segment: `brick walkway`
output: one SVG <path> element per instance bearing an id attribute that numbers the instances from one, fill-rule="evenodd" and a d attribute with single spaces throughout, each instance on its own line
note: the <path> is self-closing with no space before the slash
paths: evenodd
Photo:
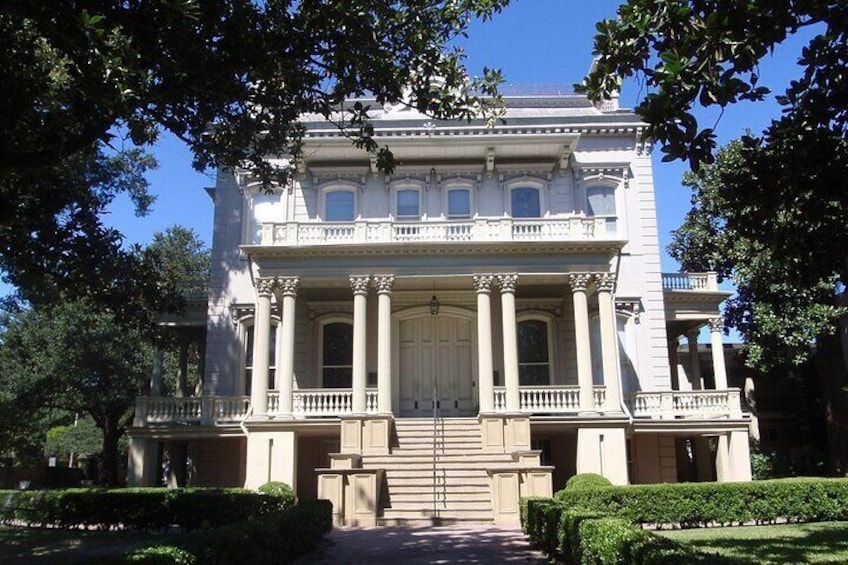
<path id="1" fill-rule="evenodd" d="M 318 550 L 296 561 L 296 565 L 353 564 L 371 564 L 392 563 L 398 565 L 415 565 L 451 563 L 470 564 L 498 564 L 502 563 L 547 564 L 548 560 L 539 552 L 532 550 L 520 529 L 484 525 L 480 526 L 441 526 L 358 528 L 336 528 Z"/>

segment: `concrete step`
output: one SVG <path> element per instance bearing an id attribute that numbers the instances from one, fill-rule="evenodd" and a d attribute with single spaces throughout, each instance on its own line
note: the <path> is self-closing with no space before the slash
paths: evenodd
<path id="1" fill-rule="evenodd" d="M 452 508 L 456 504 L 469 503 L 491 505 L 491 496 L 488 489 L 484 491 L 479 490 L 473 491 L 469 490 L 457 491 L 450 489 L 445 489 L 437 488 L 435 495 L 436 502 L 443 502 Z M 398 503 L 415 503 L 420 507 L 424 504 L 431 504 L 434 498 L 434 494 L 431 490 L 423 489 L 417 492 L 412 490 L 400 491 L 393 491 L 390 497 L 391 507 L 395 508 Z"/>

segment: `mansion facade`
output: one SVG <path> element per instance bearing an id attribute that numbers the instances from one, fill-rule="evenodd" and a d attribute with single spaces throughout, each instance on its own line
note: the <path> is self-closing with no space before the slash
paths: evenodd
<path id="1" fill-rule="evenodd" d="M 151 395 L 138 400 L 131 436 L 129 479 L 135 485 L 160 484 L 164 464 L 171 484 L 257 487 L 268 481 L 287 481 L 302 498 L 330 498 L 338 523 L 363 524 L 447 521 L 518 523 L 518 496 L 551 494 L 575 473 L 598 472 L 617 484 L 696 480 L 749 481 L 748 417 L 738 389 L 727 387 L 719 306 L 728 294 L 718 289 L 714 273 L 661 273 L 650 145 L 641 139 L 644 126 L 633 113 L 610 103 L 595 107 L 582 95 L 507 97 L 506 125 L 435 121 L 402 106 L 371 107 L 376 141 L 391 148 L 397 165 L 391 175 L 378 172 L 369 156 L 321 118 L 304 118 L 305 147 L 292 182 L 266 191 L 248 172 L 221 172 L 212 194 L 215 206 L 212 270 L 205 315 L 189 321 L 206 345 L 203 378 L 195 395 L 161 396 L 154 381 Z M 702 374 L 697 347 L 698 332 L 707 326 L 715 354 L 710 375 Z M 685 337 L 690 355 L 680 360 L 677 344 Z"/>

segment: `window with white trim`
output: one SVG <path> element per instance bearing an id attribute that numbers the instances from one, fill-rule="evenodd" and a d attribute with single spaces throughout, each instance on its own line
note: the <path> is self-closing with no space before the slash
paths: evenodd
<path id="1" fill-rule="evenodd" d="M 467 188 L 449 188 L 447 192 L 447 216 L 451 219 L 462 219 L 471 217 L 471 191 Z"/>
<path id="2" fill-rule="evenodd" d="M 353 326 L 350 322 L 334 321 L 321 325 L 321 360 L 322 382 L 323 388 L 352 388 L 352 372 Z"/>
<path id="3" fill-rule="evenodd" d="M 521 186 L 511 189 L 510 193 L 511 211 L 512 218 L 538 218 L 542 216 L 540 189 L 536 187 L 528 186 Z"/>
<path id="4" fill-rule="evenodd" d="M 418 189 L 405 188 L 397 190 L 396 195 L 396 217 L 400 219 L 420 219 L 420 193 Z"/>
<path id="5" fill-rule="evenodd" d="M 245 327 L 243 356 L 244 360 L 244 389 L 246 395 L 250 395 L 252 387 L 252 374 L 254 366 L 253 360 L 254 352 L 254 325 L 249 325 Z M 276 349 L 277 339 L 276 330 L 278 325 L 272 324 L 270 329 L 269 350 L 269 375 L 268 390 L 275 390 Z"/>
<path id="6" fill-rule="evenodd" d="M 524 386 L 545 386 L 550 384 L 551 378 L 551 360 L 549 334 L 549 325 L 546 320 L 534 318 L 521 321 L 517 323 L 519 374 L 519 385 Z"/>
<path id="7" fill-rule="evenodd" d="M 595 217 L 607 217 L 606 225 L 608 233 L 614 233 L 617 228 L 615 190 L 612 186 L 595 185 L 586 187 L 587 209 L 587 215 Z"/>
<path id="8" fill-rule="evenodd" d="M 354 220 L 356 216 L 356 195 L 354 190 L 333 190 L 327 191 L 324 195 L 324 220 L 328 221 L 349 222 Z"/>

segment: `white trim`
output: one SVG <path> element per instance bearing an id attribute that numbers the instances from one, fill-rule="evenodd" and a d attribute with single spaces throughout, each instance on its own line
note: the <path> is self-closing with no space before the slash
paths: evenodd
<path id="1" fill-rule="evenodd" d="M 237 378 L 237 385 L 235 391 L 239 394 L 246 394 L 247 381 L 245 377 L 248 369 L 246 365 L 247 360 L 248 330 L 253 331 L 255 318 L 252 314 L 237 319 L 238 328 L 238 337 L 240 346 L 239 359 L 239 370 Z M 273 364 L 269 364 L 269 377 L 272 370 L 274 373 L 274 383 L 276 386 L 278 356 L 281 350 L 281 337 L 282 332 L 278 331 L 281 323 L 279 316 L 272 314 L 271 321 L 271 332 L 274 336 L 275 342 Z M 269 390 L 277 390 L 271 388 L 269 385 Z"/>
<path id="2" fill-rule="evenodd" d="M 556 328 L 556 316 L 547 311 L 537 310 L 524 310 L 516 313 L 516 332 L 521 322 L 532 321 L 543 321 L 546 325 L 546 329 L 548 345 L 548 386 L 555 384 L 556 358 L 556 342 L 555 338 Z M 517 352 L 520 366 L 520 342 L 519 345 L 519 351 Z"/>
<path id="3" fill-rule="evenodd" d="M 477 217 L 476 197 L 475 182 L 460 177 L 447 180 L 443 184 L 441 203 L 441 216 L 445 219 L 450 220 L 473 219 Z M 451 216 L 449 206 L 449 193 L 454 190 L 467 190 L 469 195 L 469 213 L 467 216 L 459 215 Z"/>
<path id="4" fill-rule="evenodd" d="M 343 180 L 333 180 L 318 187 L 319 198 L 318 207 L 318 218 L 321 222 L 325 222 L 331 224 L 335 223 L 325 219 L 326 215 L 326 199 L 328 193 L 335 192 L 352 192 L 354 196 L 353 219 L 349 221 L 355 221 L 360 219 L 360 210 L 359 193 L 361 189 L 361 185 L 351 182 Z"/>
<path id="5" fill-rule="evenodd" d="M 393 220 L 396 219 L 402 221 L 414 221 L 425 220 L 428 215 L 424 196 L 427 191 L 428 183 L 416 178 L 405 177 L 394 180 L 391 180 L 388 184 L 390 193 L 389 210 L 389 218 Z M 418 192 L 418 216 L 399 216 L 397 213 L 397 196 L 399 192 L 405 190 L 414 190 Z"/>
<path id="6" fill-rule="evenodd" d="M 335 323 L 343 323 L 351 326 L 351 332 L 353 329 L 353 318 L 352 314 L 340 313 L 327 313 L 319 316 L 314 320 L 316 350 L 317 353 L 315 382 L 318 388 L 324 389 L 323 372 L 324 329 L 327 325 Z M 351 371 L 352 369 L 352 359 L 351 361 Z"/>
<path id="7" fill-rule="evenodd" d="M 512 191 L 519 188 L 533 188 L 538 190 L 540 215 L 539 218 L 548 218 L 550 214 L 548 203 L 547 191 L 548 183 L 541 179 L 528 176 L 522 176 L 522 177 L 506 180 L 502 185 L 505 200 L 504 207 L 507 217 L 515 218 L 512 209 Z"/>

